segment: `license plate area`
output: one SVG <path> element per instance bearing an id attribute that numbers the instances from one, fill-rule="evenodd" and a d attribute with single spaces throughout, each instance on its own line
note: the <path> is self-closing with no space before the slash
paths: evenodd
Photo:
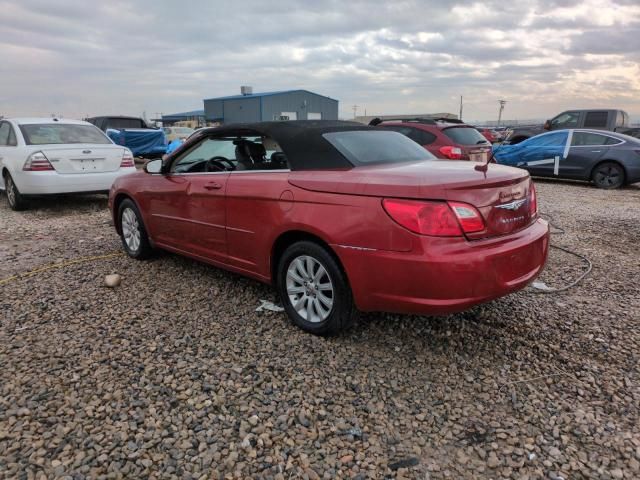
<path id="1" fill-rule="evenodd" d="M 494 265 L 500 282 L 506 285 L 521 281 L 525 277 L 530 276 L 543 262 L 543 252 L 542 245 L 537 244 L 533 244 L 529 246 L 499 257 L 494 260 Z"/>
<path id="2" fill-rule="evenodd" d="M 475 153 L 470 153 L 469 156 L 470 161 L 479 162 L 486 162 L 488 158 L 488 156 L 487 152 L 473 152 Z"/>
<path id="3" fill-rule="evenodd" d="M 73 165 L 75 170 L 79 172 L 88 172 L 99 171 L 102 169 L 105 158 L 83 158 L 81 159 L 72 159 Z"/>

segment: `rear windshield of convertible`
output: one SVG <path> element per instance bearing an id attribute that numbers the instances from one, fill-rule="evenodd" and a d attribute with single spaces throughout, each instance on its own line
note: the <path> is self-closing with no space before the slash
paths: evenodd
<path id="1" fill-rule="evenodd" d="M 19 126 L 27 145 L 71 144 L 111 144 L 110 139 L 103 134 L 98 128 L 92 125 L 70 124 L 27 124 Z"/>
<path id="2" fill-rule="evenodd" d="M 343 131 L 322 134 L 324 138 L 329 142 L 354 165 L 364 165 L 408 162 L 430 160 L 435 158 L 432 154 L 402 134 L 392 131 L 360 131 Z"/>

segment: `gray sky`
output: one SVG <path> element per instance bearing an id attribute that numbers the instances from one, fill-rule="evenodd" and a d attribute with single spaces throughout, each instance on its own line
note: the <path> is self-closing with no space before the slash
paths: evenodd
<path id="1" fill-rule="evenodd" d="M 359 104 L 358 114 L 405 113 L 458 112 L 460 94 L 464 96 L 464 118 L 469 120 L 496 119 L 500 97 L 508 100 L 503 119 L 545 118 L 570 107 L 621 107 L 637 117 L 640 111 L 640 4 L 638 0 L 442 1 L 378 1 L 340 0 L 254 1 L 174 0 L 134 1 L 0 0 L 0 114 L 15 116 L 61 114 L 67 117 L 106 114 L 170 113 L 202 108 L 202 99 L 239 93 L 239 85 L 252 85 L 255 92 L 301 88 L 339 99 L 341 118 L 353 117 L 351 105 Z"/>

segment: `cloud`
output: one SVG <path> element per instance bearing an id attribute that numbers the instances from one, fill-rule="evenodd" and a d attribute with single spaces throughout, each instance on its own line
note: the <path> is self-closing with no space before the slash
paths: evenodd
<path id="1" fill-rule="evenodd" d="M 360 105 L 359 113 L 394 113 L 457 112 L 460 94 L 465 97 L 465 119 L 492 119 L 496 115 L 498 98 L 508 100 L 505 115 L 510 118 L 541 118 L 575 106 L 613 106 L 640 114 L 640 88 L 639 53 L 632 40 L 640 34 L 640 8 L 636 1 L 599 2 L 554 0 L 498 2 L 461 1 L 451 2 L 398 0 L 393 2 L 319 0 L 295 1 L 135 1 L 113 0 L 101 3 L 65 0 L 0 0 L 0 44 L 3 66 L 0 94 L 0 115 L 45 115 L 54 112 L 70 117 L 117 113 L 154 115 L 201 108 L 202 99 L 237 93 L 240 85 L 249 84 L 257 91 L 304 88 L 339 99 L 342 117 L 352 116 L 351 105 Z"/>

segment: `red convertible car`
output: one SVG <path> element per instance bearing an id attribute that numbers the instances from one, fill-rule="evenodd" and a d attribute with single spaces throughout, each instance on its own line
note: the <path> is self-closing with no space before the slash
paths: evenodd
<path id="1" fill-rule="evenodd" d="M 200 130 L 169 157 L 147 163 L 144 170 L 118 178 L 110 191 L 109 202 L 118 234 L 128 255 L 142 260 L 158 247 L 275 285 L 289 318 L 304 330 L 326 336 L 348 325 L 357 310 L 426 314 L 443 314 L 459 311 L 524 288 L 541 272 L 547 258 L 549 235 L 548 224 L 538 217 L 535 190 L 527 171 L 493 164 L 483 166 L 468 162 L 436 160 L 429 152 L 399 133 L 348 122 L 296 121 L 232 125 Z"/>

